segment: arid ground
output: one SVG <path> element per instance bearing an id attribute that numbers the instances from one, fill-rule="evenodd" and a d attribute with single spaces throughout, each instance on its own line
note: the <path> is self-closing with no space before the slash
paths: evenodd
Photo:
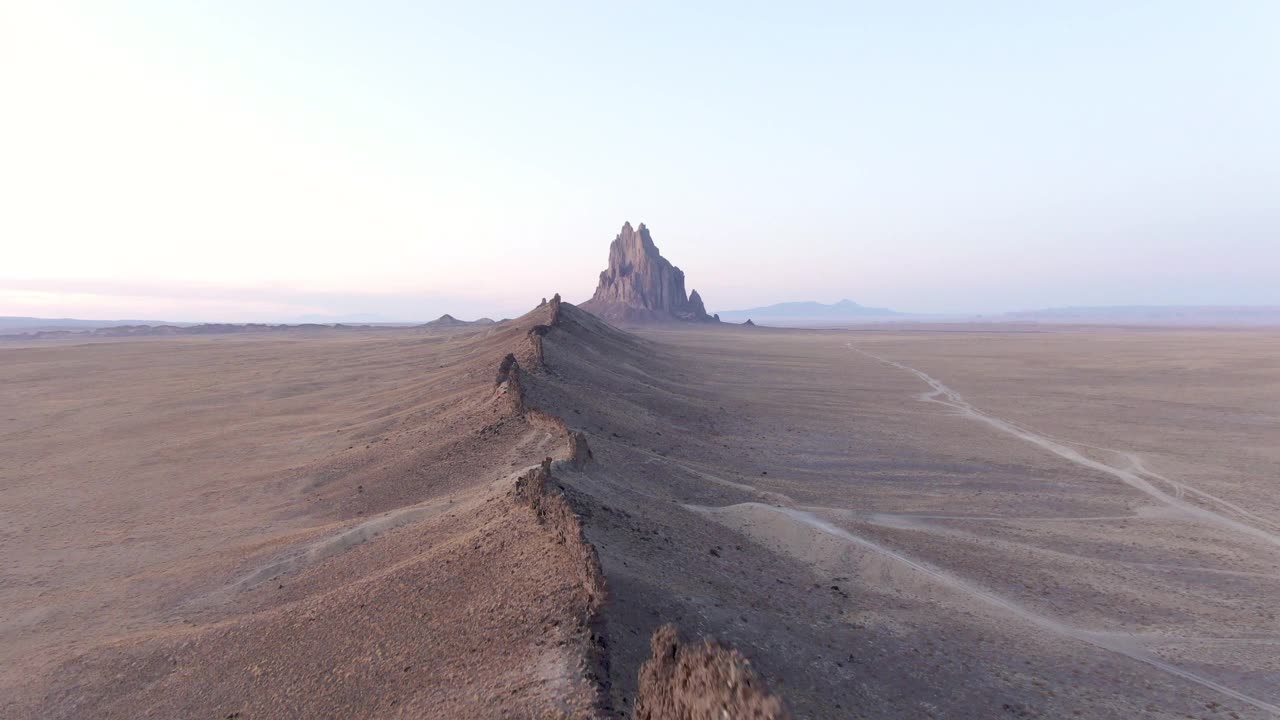
<path id="1" fill-rule="evenodd" d="M 0 345 L 0 714 L 6 718 L 545 717 L 630 716 L 653 632 L 665 622 L 738 648 L 798 718 L 1274 718 L 1280 701 L 1280 331 L 1007 326 L 910 326 L 821 331 L 706 326 L 619 332 L 571 306 L 552 303 L 511 322 L 483 328 L 290 333 Z M 531 470 L 551 456 L 550 480 Z"/>

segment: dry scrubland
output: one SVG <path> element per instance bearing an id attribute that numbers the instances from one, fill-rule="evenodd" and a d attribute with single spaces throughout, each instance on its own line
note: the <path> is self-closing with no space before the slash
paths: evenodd
<path id="1" fill-rule="evenodd" d="M 1280 691 L 1280 332 L 1056 328 L 1042 332 L 976 327 L 795 331 L 706 326 L 619 333 L 568 305 L 488 328 L 7 345 L 0 349 L 0 715 L 14 718 L 364 716 L 490 717 L 628 715 L 677 706 L 670 679 L 683 660 L 648 665 L 654 630 L 672 622 L 689 638 L 707 634 L 739 649 L 799 718 L 1272 717 Z M 769 708 L 755 685 L 735 689 L 743 707 Z M 726 658 L 709 655 L 702 666 L 715 677 Z M 549 477 L 528 471 L 550 455 Z M 568 434 L 582 431 L 592 458 Z M 508 352 L 518 369 L 498 374 Z"/>

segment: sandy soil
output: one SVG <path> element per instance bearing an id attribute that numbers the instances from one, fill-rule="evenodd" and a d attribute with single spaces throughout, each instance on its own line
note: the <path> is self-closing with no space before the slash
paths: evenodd
<path id="1" fill-rule="evenodd" d="M 464 333 L 195 339 L 39 346 L 3 350 L 3 556 L 0 681 L 5 717 L 86 717 L 586 716 L 595 712 L 598 690 L 586 670 L 590 592 L 581 580 L 580 558 L 513 493 L 515 478 L 531 463 L 564 453 L 565 439 L 515 413 L 494 380 L 498 362 L 540 318 L 538 311 L 506 328 Z"/>
<path id="2" fill-rule="evenodd" d="M 510 324 L 480 330 L 161 339 L 0 347 L 0 689 L 5 717 L 508 717 L 630 715 L 653 632 L 665 623 L 736 646 L 799 717 L 1271 717 L 1280 705 L 1280 499 L 1280 334 L 1264 331 L 1146 331 L 1057 327 L 1048 332 L 996 332 L 988 328 L 792 331 L 727 327 L 619 333 L 566 305 L 566 322 L 528 334 L 550 320 L 545 306 Z M 572 514 L 527 501 L 516 479 L 546 456 L 568 458 L 567 430 L 584 432 L 594 460 L 551 467 Z M 518 384 L 495 377 L 505 353 L 519 357 Z M 592 578 L 597 557 L 608 601 Z"/>
<path id="3" fill-rule="evenodd" d="M 661 467 L 674 503 L 756 542 L 757 548 L 726 538 L 701 564 L 711 569 L 723 563 L 726 589 L 659 588 L 650 578 L 662 559 L 634 577 L 673 604 L 697 629 L 727 639 L 746 651 L 803 715 L 824 718 L 837 703 L 848 717 L 1052 717 L 1213 716 L 1270 717 L 1279 705 L 1280 563 L 1276 545 L 1280 507 L 1280 376 L 1274 361 L 1280 342 L 1277 333 L 1056 329 L 1050 333 L 948 332 L 726 330 L 722 333 L 650 332 L 683 367 L 699 369 L 680 395 L 701 396 L 716 432 L 663 434 L 657 457 L 639 447 L 627 450 L 635 462 Z M 772 572 L 738 578 L 744 556 L 761 557 L 764 550 L 810 571 L 808 599 L 794 593 L 801 581 Z M 619 571 L 610 561 L 634 565 L 633 560 L 604 553 L 606 575 Z"/>

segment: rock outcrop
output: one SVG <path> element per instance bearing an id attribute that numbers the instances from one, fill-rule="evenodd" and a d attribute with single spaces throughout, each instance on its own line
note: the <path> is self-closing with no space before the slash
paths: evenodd
<path id="1" fill-rule="evenodd" d="M 741 654 L 711 641 L 684 643 L 673 625 L 665 625 L 657 630 L 651 640 L 651 657 L 641 668 L 633 716 L 635 720 L 718 720 L 722 718 L 749 720 L 784 720 L 790 717 L 780 700 L 768 692 L 763 681 Z"/>
<path id="2" fill-rule="evenodd" d="M 580 519 L 565 498 L 563 490 L 553 486 L 553 478 L 551 474 L 552 458 L 546 458 L 541 464 L 530 469 L 516 479 L 513 493 L 518 501 L 534 510 L 540 524 L 547 527 L 557 536 L 558 544 L 564 546 L 577 561 L 581 569 L 575 580 L 581 584 L 587 592 L 592 610 L 597 610 L 607 597 L 607 587 L 595 548 L 585 537 Z"/>
<path id="3" fill-rule="evenodd" d="M 610 246 L 608 269 L 601 272 L 597 288 L 592 298 L 579 306 L 603 319 L 615 322 L 651 322 L 674 321 L 715 322 L 715 318 L 707 313 L 703 302 L 696 290 L 686 296 L 684 272 L 661 256 L 644 223 L 634 230 L 628 221 Z"/>

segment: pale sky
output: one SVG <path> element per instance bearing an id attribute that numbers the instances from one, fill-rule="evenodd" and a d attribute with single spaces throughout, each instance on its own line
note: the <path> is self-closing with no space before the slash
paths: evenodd
<path id="1" fill-rule="evenodd" d="M 701 3 L 232 2 L 2 0 L 0 15 L 0 315 L 243 321 L 368 314 L 391 320 L 517 315 L 557 290 L 570 302 L 587 299 L 622 221 L 647 222 L 658 245 L 716 311 L 794 300 L 853 301 L 915 312 L 968 313 L 1073 305 L 1280 303 L 1280 1 Z"/>

